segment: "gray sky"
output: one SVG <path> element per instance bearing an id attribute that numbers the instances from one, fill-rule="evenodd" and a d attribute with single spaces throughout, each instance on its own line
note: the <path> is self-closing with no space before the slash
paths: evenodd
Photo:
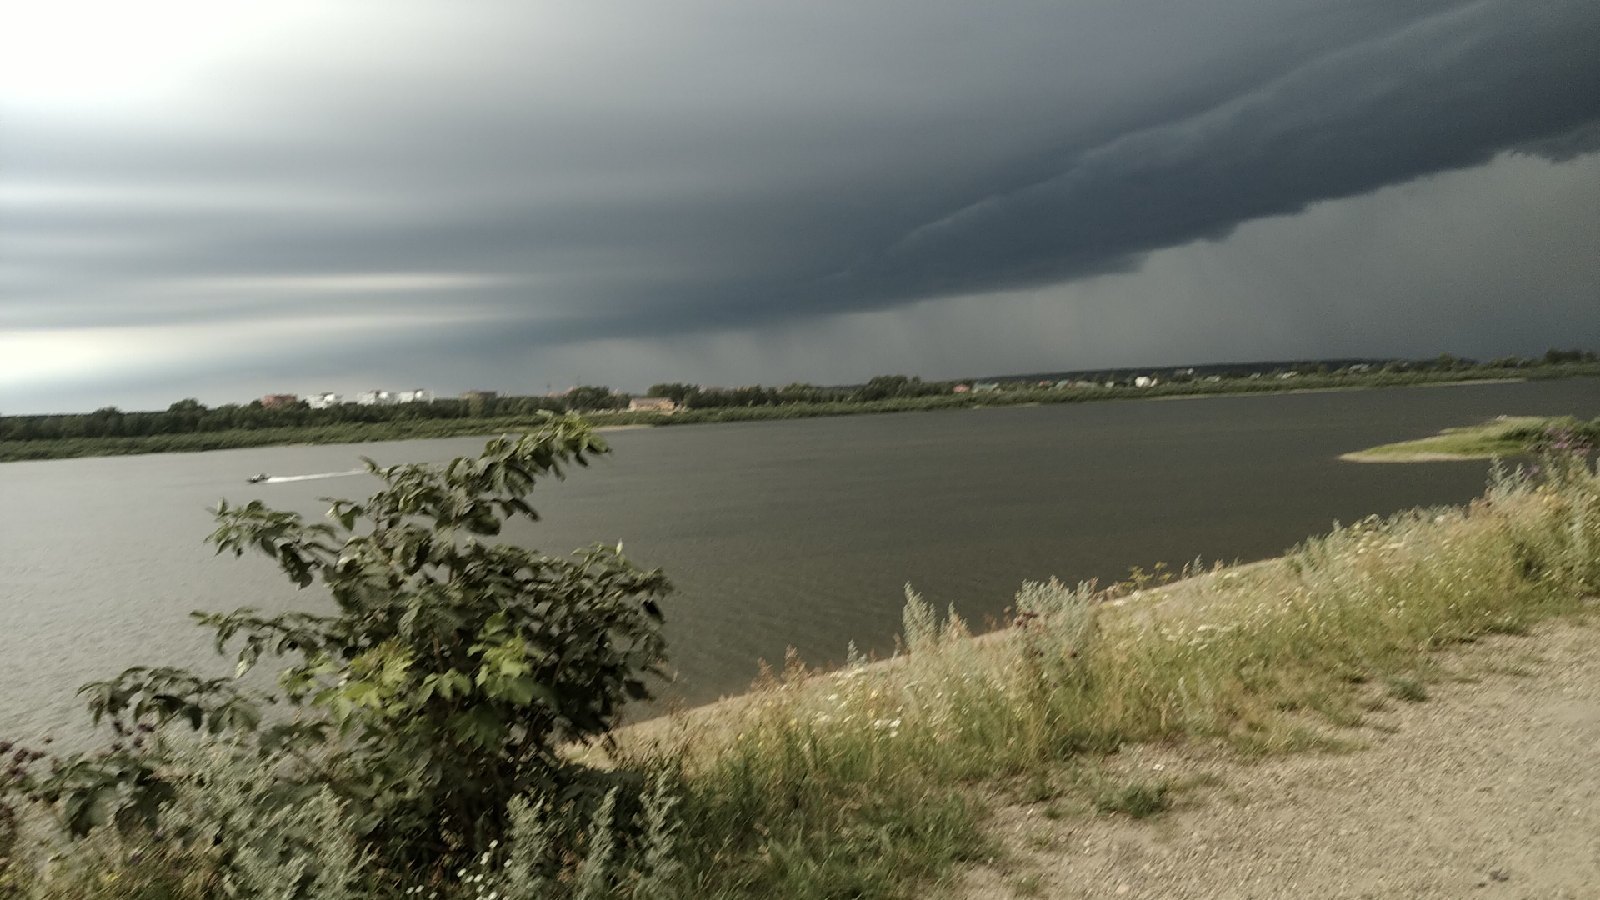
<path id="1" fill-rule="evenodd" d="M 1600 346 L 1600 4 L 1589 0 L 1064 0 L 982 4 L 941 0 L 592 2 L 351 0 L 254 3 L 0 0 L 0 412 L 162 407 L 181 396 L 218 404 L 275 392 L 419 387 L 537 392 L 583 382 L 636 390 L 666 379 L 719 384 L 856 381 L 890 371 L 936 378 L 1054 369 L 1316 356 L 1535 354 L 1550 346 Z"/>

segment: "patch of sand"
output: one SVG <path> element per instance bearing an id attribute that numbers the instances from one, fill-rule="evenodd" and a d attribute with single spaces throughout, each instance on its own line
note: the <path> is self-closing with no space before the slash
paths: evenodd
<path id="1" fill-rule="evenodd" d="M 1450 453 L 1433 452 L 1393 453 L 1376 453 L 1369 451 L 1359 451 L 1340 455 L 1339 460 L 1360 463 L 1406 463 L 1429 462 L 1450 462 L 1492 459 L 1494 454 Z"/>

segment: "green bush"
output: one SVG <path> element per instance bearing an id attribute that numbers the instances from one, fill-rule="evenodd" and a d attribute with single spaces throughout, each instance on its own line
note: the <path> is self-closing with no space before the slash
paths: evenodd
<path id="1" fill-rule="evenodd" d="M 334 501 L 324 524 L 254 503 L 217 509 L 218 528 L 209 540 L 222 552 L 266 554 L 302 589 L 320 581 L 334 600 L 334 612 L 262 616 L 252 609 L 194 615 L 214 632 L 218 653 L 237 648 L 235 678 L 202 678 L 178 669 L 140 667 L 83 688 L 97 721 L 108 718 L 120 741 L 102 753 L 57 760 L 50 773 L 25 786 L 60 809 L 75 834 L 111 821 L 149 823 L 172 795 L 163 767 L 162 729 L 177 722 L 214 734 L 249 735 L 264 764 L 286 757 L 298 785 L 329 790 L 369 852 L 389 871 L 442 870 L 504 834 L 513 797 L 541 797 L 556 814 L 589 810 L 626 779 L 573 764 L 559 752 L 566 746 L 606 738 L 626 700 L 648 697 L 647 676 L 660 674 L 665 655 L 657 601 L 671 588 L 661 572 L 634 568 L 614 549 L 596 547 L 564 560 L 489 540 L 514 516 L 538 518 L 524 498 L 536 482 L 608 450 L 586 424 L 574 417 L 551 417 L 533 434 L 490 441 L 481 456 L 443 465 L 367 466 L 384 486 L 364 502 Z M 243 689 L 239 680 L 264 656 L 283 658 L 278 686 L 293 715 L 267 712 L 269 699 Z M 641 785 L 625 784 L 623 803 L 636 807 Z"/>

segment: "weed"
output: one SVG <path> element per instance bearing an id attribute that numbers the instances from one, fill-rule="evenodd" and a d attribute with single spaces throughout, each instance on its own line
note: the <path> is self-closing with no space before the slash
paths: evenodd
<path id="1" fill-rule="evenodd" d="M 1041 852 L 1051 850 L 1056 844 L 1056 836 L 1052 831 L 1045 829 L 1036 829 L 1027 835 L 1027 845 L 1033 850 Z"/>
<path id="2" fill-rule="evenodd" d="M 1046 771 L 1039 771 L 1028 774 L 1018 787 L 1016 793 L 1016 798 L 1018 802 L 1026 804 L 1035 804 L 1044 802 L 1055 797 L 1059 792 L 1054 783 L 1050 773 Z"/>
<path id="3" fill-rule="evenodd" d="M 1093 799 L 1097 810 L 1104 813 L 1122 813 L 1136 819 L 1147 818 L 1168 810 L 1171 804 L 1171 783 L 1165 780 L 1153 781 L 1134 780 L 1119 785 L 1109 786 L 1097 792 Z"/>
<path id="4" fill-rule="evenodd" d="M 1387 684 L 1389 696 L 1410 703 L 1418 703 L 1426 701 L 1429 697 L 1428 693 L 1424 684 L 1415 678 L 1402 676 L 1395 676 L 1388 679 Z"/>

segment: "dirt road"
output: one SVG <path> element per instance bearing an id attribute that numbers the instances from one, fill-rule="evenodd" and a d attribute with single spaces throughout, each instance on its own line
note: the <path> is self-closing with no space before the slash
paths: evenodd
<path id="1" fill-rule="evenodd" d="M 1007 850 L 992 864 L 962 874 L 953 896 L 975 900 L 1011 897 L 1088 898 L 1541 898 L 1600 898 L 1600 623 L 1550 626 L 1527 638 L 1496 638 L 1450 654 L 1445 666 L 1463 678 L 1431 685 L 1426 703 L 1391 701 L 1355 734 L 1368 748 L 1346 754 L 1304 754 L 1249 764 L 1204 751 L 1138 748 L 1118 754 L 1112 766 L 1151 777 L 1215 776 L 1214 784 L 1183 794 L 1176 810 L 1142 822 L 1111 814 L 1048 819 L 1041 804 L 1009 806 L 998 815 L 997 828 Z"/>

